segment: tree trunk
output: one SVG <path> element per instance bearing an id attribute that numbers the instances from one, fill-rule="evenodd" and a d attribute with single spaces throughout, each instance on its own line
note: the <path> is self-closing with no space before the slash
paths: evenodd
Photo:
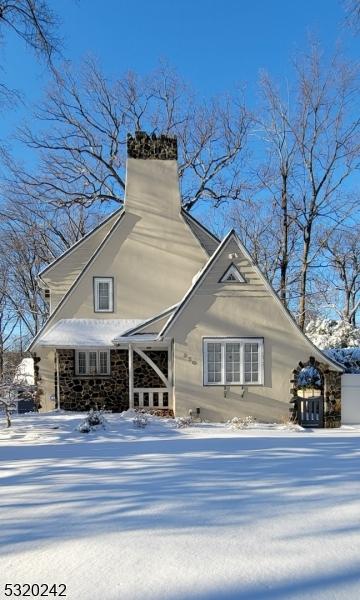
<path id="1" fill-rule="evenodd" d="M 281 241 L 282 245 L 280 264 L 280 291 L 279 289 L 280 298 L 284 305 L 287 306 L 287 272 L 289 259 L 288 252 L 288 228 L 289 224 L 288 219 L 287 185 L 287 175 L 282 175 L 282 195 L 281 200 L 282 222 L 282 237 Z"/>
<path id="2" fill-rule="evenodd" d="M 11 427 L 11 412 L 9 407 L 6 407 L 5 412 L 7 427 L 7 428 Z"/>
<path id="3" fill-rule="evenodd" d="M 3 380 L 4 376 L 4 351 L 2 347 L 0 349 L 0 384 Z"/>
<path id="4" fill-rule="evenodd" d="M 351 293 L 349 289 L 345 289 L 345 304 L 343 312 L 343 320 L 351 324 L 352 318 L 350 307 L 351 307 Z"/>
<path id="5" fill-rule="evenodd" d="M 307 302 L 306 303 L 307 287 L 308 263 L 308 259 L 310 250 L 311 230 L 311 224 L 309 224 L 305 227 L 304 234 L 304 240 L 303 251 L 302 264 L 300 276 L 300 295 L 298 309 L 299 314 L 298 319 L 298 324 L 301 330 L 303 331 L 305 327 L 306 316 Z"/>

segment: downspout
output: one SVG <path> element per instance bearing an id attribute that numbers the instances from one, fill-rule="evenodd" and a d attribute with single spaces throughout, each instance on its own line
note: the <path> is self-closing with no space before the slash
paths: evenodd
<path id="1" fill-rule="evenodd" d="M 129 345 L 128 355 L 129 377 L 129 408 L 132 409 L 134 408 L 134 403 L 133 382 L 133 348 L 131 342 Z"/>
<path id="2" fill-rule="evenodd" d="M 56 361 L 57 381 L 57 410 L 60 411 L 60 380 L 59 375 L 60 377 L 59 360 L 59 355 L 57 349 L 56 352 Z"/>

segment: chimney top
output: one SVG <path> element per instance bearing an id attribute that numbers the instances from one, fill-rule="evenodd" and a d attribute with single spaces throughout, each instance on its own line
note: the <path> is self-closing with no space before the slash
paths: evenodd
<path id="1" fill-rule="evenodd" d="M 143 131 L 136 131 L 134 136 L 128 133 L 127 140 L 127 152 L 129 158 L 144 159 L 173 160 L 177 160 L 177 141 L 176 137 L 169 136 L 161 134 L 159 137 L 154 133 L 150 135 Z"/>

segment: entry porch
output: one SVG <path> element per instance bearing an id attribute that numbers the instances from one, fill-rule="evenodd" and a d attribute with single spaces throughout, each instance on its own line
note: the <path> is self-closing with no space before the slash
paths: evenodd
<path id="1" fill-rule="evenodd" d="M 85 411 L 91 408 L 102 408 L 116 412 L 121 412 L 130 408 L 142 408 L 159 411 L 165 414 L 173 414 L 174 408 L 173 375 L 173 354 L 171 341 L 139 341 L 125 342 L 115 347 L 82 348 L 55 348 L 55 398 L 58 407 L 67 410 Z"/>

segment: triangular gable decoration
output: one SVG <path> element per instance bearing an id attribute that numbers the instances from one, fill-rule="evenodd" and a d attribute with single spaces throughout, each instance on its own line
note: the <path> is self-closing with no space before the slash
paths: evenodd
<path id="1" fill-rule="evenodd" d="M 239 272 L 235 265 L 232 264 L 226 271 L 221 278 L 219 282 L 222 283 L 235 283 L 239 282 L 242 283 L 246 283 L 246 281 L 242 274 Z"/>

